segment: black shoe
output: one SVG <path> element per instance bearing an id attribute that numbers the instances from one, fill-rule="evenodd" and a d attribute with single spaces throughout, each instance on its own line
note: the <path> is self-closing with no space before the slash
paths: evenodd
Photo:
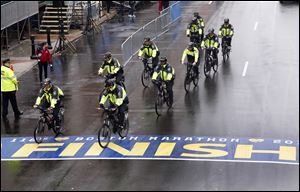
<path id="1" fill-rule="evenodd" d="M 19 111 L 16 115 L 15 113 L 15 118 L 19 118 L 22 114 L 23 116 L 23 111 Z"/>

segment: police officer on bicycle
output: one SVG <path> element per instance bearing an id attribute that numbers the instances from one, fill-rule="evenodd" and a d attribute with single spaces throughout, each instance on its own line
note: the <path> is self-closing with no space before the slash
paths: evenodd
<path id="1" fill-rule="evenodd" d="M 160 58 L 160 64 L 156 67 L 152 76 L 152 82 L 158 86 L 159 86 L 161 82 L 159 81 L 163 81 L 166 85 L 167 90 L 169 95 L 170 102 L 170 106 L 172 106 L 173 102 L 173 88 L 175 77 L 175 69 L 168 63 L 167 62 L 167 57 L 164 56 Z"/>
<path id="2" fill-rule="evenodd" d="M 59 113 L 59 111 L 62 105 L 61 102 L 64 95 L 63 91 L 57 86 L 53 84 L 50 78 L 46 78 L 43 83 L 43 87 L 40 89 L 38 98 L 37 98 L 35 103 L 34 108 L 36 108 L 41 105 L 41 106 L 43 109 L 47 109 L 52 112 L 55 122 L 56 129 L 60 127 L 60 123 L 58 115 Z"/>
<path id="3" fill-rule="evenodd" d="M 113 111 L 117 110 L 116 112 L 118 113 L 120 126 L 119 128 L 123 128 L 125 125 L 125 111 L 129 110 L 128 109 L 128 106 L 129 100 L 126 93 L 125 89 L 121 86 L 115 83 L 116 82 L 112 79 L 108 79 L 110 80 L 106 81 L 105 88 L 104 92 L 100 96 L 99 100 L 100 108 L 104 108 L 104 105 L 108 102 L 109 102 L 109 106 Z M 118 127 L 115 126 L 113 130 L 114 133 L 116 133 Z"/>
<path id="4" fill-rule="evenodd" d="M 199 69 L 199 51 L 194 45 L 192 42 L 190 42 L 187 47 L 183 52 L 181 62 L 183 65 L 186 57 L 188 62 L 189 63 L 193 65 L 193 69 L 196 75 L 198 76 L 199 72 L 198 67 Z"/>
<path id="5" fill-rule="evenodd" d="M 116 83 L 120 85 L 124 85 L 120 82 L 124 81 L 124 72 L 122 67 L 117 59 L 112 57 L 112 56 L 111 52 L 106 52 L 104 56 L 104 61 L 98 71 L 98 75 L 101 75 L 106 72 L 107 74 L 108 79 L 116 78 Z"/>

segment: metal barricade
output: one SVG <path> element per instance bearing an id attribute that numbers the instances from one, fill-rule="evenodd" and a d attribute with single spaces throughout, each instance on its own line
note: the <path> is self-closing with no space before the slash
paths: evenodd
<path id="1" fill-rule="evenodd" d="M 18 22 L 34 15 L 38 13 L 39 9 L 38 5 L 38 1 L 12 1 L 6 4 L 2 5 L 1 6 L 1 30 L 2 30 Z"/>
<path id="2" fill-rule="evenodd" d="M 180 1 L 177 1 L 177 2 L 173 4 L 169 7 L 165 9 L 160 12 L 160 16 L 146 24 L 134 33 L 123 42 L 121 46 L 123 59 L 124 67 L 128 63 L 133 56 L 137 53 L 141 46 L 143 42 L 145 37 L 149 37 L 153 40 L 163 34 L 167 31 L 169 26 L 181 17 L 180 5 Z"/>

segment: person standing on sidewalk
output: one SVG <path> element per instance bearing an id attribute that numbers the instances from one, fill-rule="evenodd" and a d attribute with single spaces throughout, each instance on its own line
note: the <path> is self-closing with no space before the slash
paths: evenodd
<path id="1" fill-rule="evenodd" d="M 129 1 L 129 4 L 130 8 L 128 17 L 136 17 L 134 13 L 135 9 L 136 1 Z"/>
<path id="2" fill-rule="evenodd" d="M 50 68 L 53 69 L 52 62 L 52 57 L 48 49 L 48 46 L 46 42 L 44 42 L 40 45 L 42 46 L 38 48 L 37 51 L 36 55 L 38 55 L 38 59 L 39 73 L 40 82 L 42 85 L 43 79 L 42 77 L 43 71 L 44 68 L 44 76 L 46 80 L 48 72 L 47 74 L 48 65 L 50 65 Z"/>
<path id="3" fill-rule="evenodd" d="M 15 118 L 19 118 L 19 116 L 23 114 L 23 111 L 21 111 L 18 109 L 16 97 L 16 92 L 18 89 L 18 82 L 13 70 L 10 69 L 10 59 L 7 59 L 3 61 L 1 68 L 1 84 L 2 104 L 2 116 L 3 120 L 7 120 L 8 108 L 9 100 L 11 104 L 15 115 Z"/>

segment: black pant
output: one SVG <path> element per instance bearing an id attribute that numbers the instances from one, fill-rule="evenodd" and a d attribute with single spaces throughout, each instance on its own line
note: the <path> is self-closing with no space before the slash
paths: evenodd
<path id="1" fill-rule="evenodd" d="M 110 9 L 112 2 L 113 1 L 106 1 L 107 13 L 110 13 Z"/>
<path id="2" fill-rule="evenodd" d="M 232 38 L 230 36 L 228 37 L 224 36 L 222 39 L 222 48 L 224 44 L 224 42 L 225 40 L 228 44 L 228 46 L 231 46 L 231 42 Z"/>
<path id="3" fill-rule="evenodd" d="M 42 71 L 44 67 L 44 76 L 46 80 L 47 76 L 47 72 L 48 62 L 43 62 L 39 61 L 38 63 L 39 69 L 39 74 L 40 82 L 42 82 L 43 81 L 42 76 L 43 71 Z"/>
<path id="4" fill-rule="evenodd" d="M 2 92 L 2 116 L 5 117 L 7 116 L 8 112 L 8 105 L 9 103 L 8 104 L 9 100 L 11 104 L 15 115 L 16 116 L 20 114 L 20 112 L 17 105 L 16 95 L 16 91 L 12 91 L 8 92 Z"/>
<path id="5" fill-rule="evenodd" d="M 125 117 L 125 113 L 128 109 L 128 105 L 129 101 L 127 96 L 124 100 L 122 105 L 118 107 L 119 117 L 119 122 L 122 126 L 122 123 L 124 126 L 125 121 L 124 123 Z"/>

